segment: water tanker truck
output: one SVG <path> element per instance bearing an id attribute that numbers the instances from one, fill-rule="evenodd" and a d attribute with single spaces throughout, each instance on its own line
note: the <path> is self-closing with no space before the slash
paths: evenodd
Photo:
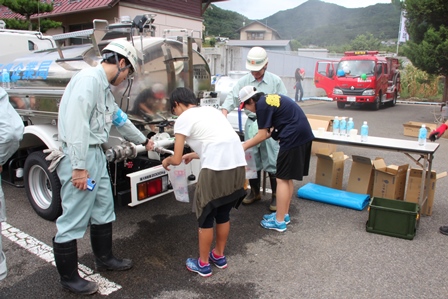
<path id="1" fill-rule="evenodd" d="M 10 79 L 10 85 L 7 91 L 11 103 L 23 119 L 25 126 L 23 139 L 18 150 L 5 166 L 4 179 L 7 183 L 25 188 L 27 196 L 36 213 L 47 220 L 55 220 L 61 213 L 60 183 L 56 173 L 48 170 L 49 163 L 46 159 L 45 149 L 57 149 L 62 145 L 58 137 L 58 107 L 66 85 L 74 75 L 82 69 L 94 67 L 101 62 L 100 51 L 113 39 L 125 39 L 132 42 L 141 55 L 139 72 L 125 84 L 111 88 L 119 107 L 128 114 L 129 119 L 146 135 L 156 141 L 156 150 L 147 153 L 142 145 L 136 145 L 128 141 L 112 129 L 108 142 L 102 146 L 106 154 L 111 183 L 116 203 L 134 206 L 172 192 L 168 172 L 160 165 L 163 158 L 172 153 L 174 141 L 172 131 L 174 120 L 167 98 L 172 90 L 179 86 L 190 87 L 202 102 L 210 105 L 219 104 L 219 100 L 211 89 L 211 76 L 207 62 L 200 53 L 200 41 L 195 45 L 196 40 L 191 32 L 184 30 L 171 30 L 166 32 L 166 37 L 153 37 L 153 15 L 135 16 L 133 21 L 110 24 L 104 20 L 94 20 L 92 29 L 52 36 L 57 46 L 43 50 L 38 50 L 26 55 L 20 54 L 15 57 L 0 55 L 0 72 L 7 71 Z M 194 183 L 200 168 L 199 162 L 192 162 L 187 167 L 190 183 Z M 75 40 L 81 40 L 83 44 L 64 46 Z"/>

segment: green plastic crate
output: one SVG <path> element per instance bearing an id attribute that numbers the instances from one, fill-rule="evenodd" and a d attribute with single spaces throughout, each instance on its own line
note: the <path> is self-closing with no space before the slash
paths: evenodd
<path id="1" fill-rule="evenodd" d="M 376 197 L 373 197 L 370 202 L 368 209 L 369 213 L 369 218 L 366 225 L 366 231 L 390 236 L 412 240 L 416 233 L 418 227 L 420 216 L 419 205 L 415 203 Z"/>

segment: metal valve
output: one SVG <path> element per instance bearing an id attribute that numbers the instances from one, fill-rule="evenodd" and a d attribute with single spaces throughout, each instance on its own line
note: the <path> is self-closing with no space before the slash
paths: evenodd
<path id="1" fill-rule="evenodd" d="M 127 141 L 123 141 L 121 145 L 116 145 L 109 149 L 105 153 L 107 161 L 112 162 L 119 162 L 136 157 L 138 152 L 137 147 L 136 145 L 131 142 Z"/>

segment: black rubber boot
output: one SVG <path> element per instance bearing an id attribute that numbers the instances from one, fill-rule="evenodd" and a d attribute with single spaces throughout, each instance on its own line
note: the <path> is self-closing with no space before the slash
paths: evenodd
<path id="1" fill-rule="evenodd" d="M 251 188 L 250 193 L 243 199 L 242 204 L 247 205 L 252 204 L 252 203 L 261 199 L 260 188 L 260 176 L 259 174 L 257 179 L 249 179 L 249 183 Z"/>
<path id="2" fill-rule="evenodd" d="M 272 173 L 269 173 L 270 181 L 272 192 L 272 197 L 270 203 L 269 210 L 273 212 L 276 212 L 277 208 L 276 201 L 276 190 L 277 188 L 276 175 Z"/>
<path id="3" fill-rule="evenodd" d="M 448 226 L 441 226 L 439 229 L 440 233 L 445 234 L 443 235 L 448 235 Z"/>
<path id="4" fill-rule="evenodd" d="M 88 295 L 96 293 L 98 291 L 98 287 L 97 283 L 90 281 L 84 279 L 79 276 L 78 269 L 77 242 L 75 239 L 71 241 L 63 243 L 56 243 L 53 237 L 53 249 L 56 266 L 58 271 L 60 275 L 60 281 L 63 287 L 68 290 L 74 293 L 82 295 Z"/>
<path id="5" fill-rule="evenodd" d="M 95 267 L 97 271 L 113 270 L 118 271 L 129 270 L 132 266 L 132 261 L 128 259 L 119 259 L 115 257 L 112 253 L 112 223 L 108 223 L 101 225 L 92 225 L 90 230 L 91 234 L 91 244 L 93 252 L 95 256 Z"/>

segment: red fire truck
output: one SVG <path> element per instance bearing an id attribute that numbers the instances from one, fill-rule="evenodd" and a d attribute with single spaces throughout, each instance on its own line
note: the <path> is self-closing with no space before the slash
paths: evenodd
<path id="1" fill-rule="evenodd" d="M 383 105 L 394 106 L 400 93 L 400 82 L 399 63 L 398 58 L 381 56 L 377 51 L 349 51 L 338 61 L 318 61 L 316 65 L 314 78 L 315 86 L 324 89 L 329 97 L 336 101 L 339 109 L 343 109 L 347 105 L 357 104 L 368 105 L 374 110 L 378 110 Z"/>

